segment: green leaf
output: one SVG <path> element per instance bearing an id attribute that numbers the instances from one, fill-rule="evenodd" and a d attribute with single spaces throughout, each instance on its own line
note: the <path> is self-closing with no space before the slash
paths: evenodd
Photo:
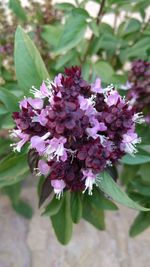
<path id="1" fill-rule="evenodd" d="M 97 184 L 101 190 L 115 201 L 116 201 L 128 207 L 139 210 L 144 211 L 148 211 L 149 209 L 143 207 L 138 204 L 128 197 L 128 195 L 120 189 L 120 188 L 114 181 L 110 176 L 108 173 L 104 172 L 99 175 L 99 179 L 97 180 Z"/>
<path id="2" fill-rule="evenodd" d="M 12 93 L 8 90 L 6 88 L 0 87 L 0 101 L 3 102 L 8 111 L 12 112 L 14 111 L 18 111 L 19 109 L 18 101 L 19 101 L 17 97 Z"/>
<path id="3" fill-rule="evenodd" d="M 0 161 L 0 188 L 5 186 L 13 184 L 18 182 L 25 178 L 28 174 L 29 169 L 28 166 L 26 158 L 26 155 L 21 155 L 23 154 L 18 155 L 12 154 Z"/>
<path id="4" fill-rule="evenodd" d="M 42 81 L 48 78 L 49 76 L 42 59 L 37 49 L 32 41 L 29 37 L 23 30 L 20 26 L 18 26 L 15 37 L 15 64 L 16 74 L 19 85 L 22 90 L 27 93 L 31 87 L 33 85 L 37 87 L 41 85 Z"/>
<path id="5" fill-rule="evenodd" d="M 127 21 L 122 23 L 119 28 L 119 34 L 121 34 L 123 36 L 130 34 L 137 31 L 140 31 L 141 24 L 139 20 L 132 18 L 128 20 Z"/>
<path id="6" fill-rule="evenodd" d="M 94 70 L 97 76 L 101 78 L 102 81 L 106 83 L 110 83 L 111 81 L 111 77 L 113 76 L 114 72 L 113 68 L 111 66 L 108 62 L 103 61 L 99 61 L 95 63 L 94 66 Z"/>
<path id="7" fill-rule="evenodd" d="M 146 212 L 141 212 L 136 218 L 132 225 L 130 229 L 130 236 L 133 237 L 134 237 L 139 234 L 150 226 L 150 212 L 144 213 Z"/>
<path id="8" fill-rule="evenodd" d="M 21 200 L 20 201 L 21 186 L 21 182 L 8 186 L 4 187 L 3 191 L 7 194 L 11 201 L 12 206 L 18 214 L 19 214 L 28 219 L 30 219 L 32 217 L 33 213 L 33 211 L 30 205 Z"/>
<path id="9" fill-rule="evenodd" d="M 83 218 L 98 229 L 100 230 L 104 230 L 105 228 L 104 215 L 104 211 L 98 208 L 94 205 L 93 205 L 92 201 L 91 201 L 89 196 L 84 198 L 83 207 Z"/>
<path id="10" fill-rule="evenodd" d="M 67 3 L 63 2 L 65 3 L 59 3 L 55 4 L 54 8 L 55 6 L 55 9 L 64 11 L 68 12 L 72 10 L 75 6 L 73 4 L 69 3 L 65 2 Z"/>
<path id="11" fill-rule="evenodd" d="M 49 44 L 54 47 L 57 47 L 58 43 L 59 40 L 62 33 L 63 28 L 62 25 L 56 24 L 52 25 L 46 25 L 42 26 L 42 28 L 41 37 Z"/>
<path id="12" fill-rule="evenodd" d="M 63 33 L 62 34 L 59 41 L 58 45 L 55 50 L 55 54 L 60 54 L 65 52 L 69 50 L 78 45 L 81 40 L 83 39 L 84 35 L 87 25 L 85 18 L 85 17 L 80 15 L 78 16 L 72 14 L 72 15 L 69 16 L 65 24 Z"/>
<path id="13" fill-rule="evenodd" d="M 74 223 L 78 223 L 80 220 L 82 216 L 82 207 L 81 194 L 77 192 L 73 193 L 75 192 L 71 192 L 71 213 L 72 219 Z"/>
<path id="14" fill-rule="evenodd" d="M 11 151 L 10 144 L 11 144 L 11 140 L 7 138 L 4 138 L 0 137 L 0 155 L 2 155 L 6 154 Z"/>
<path id="15" fill-rule="evenodd" d="M 70 241 L 72 234 L 72 227 L 73 225 L 71 217 L 70 204 L 70 193 L 68 192 L 66 192 L 64 196 L 63 202 L 61 207 L 59 211 L 56 215 L 52 216 L 51 217 L 52 225 L 53 227 L 58 240 L 59 240 L 60 243 L 64 245 L 68 243 Z"/>
<path id="16" fill-rule="evenodd" d="M 130 165 L 136 165 L 150 162 L 150 155 L 135 154 L 134 156 L 129 155 L 125 155 L 121 160 L 122 163 Z"/>
<path id="17" fill-rule="evenodd" d="M 63 198 L 59 199 L 56 198 L 56 196 L 54 196 L 50 203 L 49 203 L 42 214 L 42 215 L 51 216 L 56 215 L 59 211 L 63 202 Z"/>
<path id="18" fill-rule="evenodd" d="M 18 0 L 9 0 L 9 6 L 11 10 L 12 8 L 12 10 L 17 17 L 18 18 L 23 21 L 25 22 L 27 19 L 27 17 L 25 11 L 21 5 L 21 2 Z"/>
<path id="19" fill-rule="evenodd" d="M 98 188 L 96 188 L 93 190 L 93 194 L 91 196 L 87 196 L 92 203 L 99 209 L 106 210 L 118 210 L 118 207 L 112 202 L 106 198 Z"/>
<path id="20" fill-rule="evenodd" d="M 133 186 L 136 190 L 137 191 L 142 195 L 150 197 L 150 186 L 146 185 L 143 185 L 140 181 L 136 180 L 132 180 L 134 181 L 131 181 L 131 185 L 133 185 Z"/>
<path id="21" fill-rule="evenodd" d="M 89 22 L 89 24 L 88 24 L 91 29 L 96 37 L 99 37 L 99 28 L 95 20 L 91 20 L 93 21 Z"/>
<path id="22" fill-rule="evenodd" d="M 71 65 L 73 61 L 74 63 L 74 61 L 78 56 L 78 55 L 77 51 L 73 50 L 70 51 L 66 54 L 61 56 L 57 61 L 55 67 L 55 68 L 57 71 L 63 67 L 64 69 L 64 65 L 66 68 L 66 64 L 69 62 L 71 62 Z"/>
<path id="23" fill-rule="evenodd" d="M 13 204 L 13 208 L 14 208 L 16 212 L 27 219 L 31 219 L 33 215 L 33 210 L 31 206 L 27 203 L 21 200 L 16 204 Z"/>
<path id="24" fill-rule="evenodd" d="M 142 164 L 140 167 L 138 174 L 141 176 L 143 182 L 147 183 L 145 184 L 150 184 L 150 163 L 145 163 L 147 164 Z"/>

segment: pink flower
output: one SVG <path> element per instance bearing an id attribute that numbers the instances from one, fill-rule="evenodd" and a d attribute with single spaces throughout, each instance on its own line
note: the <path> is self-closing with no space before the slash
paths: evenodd
<path id="1" fill-rule="evenodd" d="M 20 139 L 21 139 L 18 143 L 12 144 L 10 145 L 14 147 L 13 150 L 19 152 L 21 151 L 21 149 L 26 142 L 30 140 L 29 139 L 30 135 L 28 134 L 24 134 L 26 133 L 21 132 L 21 130 L 13 130 L 12 134 L 11 135 L 12 137 L 16 137 Z"/>
<path id="2" fill-rule="evenodd" d="M 54 191 L 55 193 L 57 198 L 60 199 L 61 195 L 63 194 L 63 190 L 66 186 L 65 182 L 61 179 L 62 180 L 52 180 L 51 183 L 52 187 L 53 185 Z"/>
<path id="3" fill-rule="evenodd" d="M 39 152 L 41 154 L 43 154 L 45 150 L 46 146 L 46 142 L 45 141 L 50 135 L 50 133 L 46 133 L 45 135 L 41 137 L 37 136 L 33 136 L 30 141 L 31 143 L 31 147 L 36 149 L 38 153 Z"/>
<path id="4" fill-rule="evenodd" d="M 61 85 L 62 74 L 60 73 L 55 77 L 54 82 L 54 84 L 57 86 L 61 86 L 62 84 Z"/>
<path id="5" fill-rule="evenodd" d="M 50 166 L 43 160 L 39 160 L 38 165 L 38 169 L 39 167 L 40 174 L 45 175 L 45 176 L 48 175 L 48 174 L 50 170 Z"/>
<path id="6" fill-rule="evenodd" d="M 48 97 L 52 94 L 51 93 L 48 89 L 44 82 L 43 82 L 41 86 L 40 87 L 40 91 L 44 99 L 44 97 Z"/>
<path id="7" fill-rule="evenodd" d="M 63 137 L 57 138 L 54 137 L 54 138 L 49 141 L 49 144 L 46 149 L 45 153 L 47 154 L 49 160 L 50 159 L 51 159 L 55 157 L 56 155 L 57 161 L 59 161 L 59 157 L 62 161 L 66 161 L 67 159 L 67 153 L 65 148 L 64 147 L 65 142 L 66 144 L 67 139 Z"/>
<path id="8" fill-rule="evenodd" d="M 20 109 L 25 108 L 27 109 L 28 105 L 28 102 L 26 98 L 25 97 L 22 101 L 21 100 L 19 105 Z"/>
<path id="9" fill-rule="evenodd" d="M 85 179 L 85 188 L 84 193 L 87 189 L 88 190 L 88 194 L 91 195 L 92 195 L 92 193 L 93 185 L 95 184 L 96 176 L 92 171 L 92 169 L 85 169 L 87 170 L 82 170 L 83 175 L 83 179 Z"/>
<path id="10" fill-rule="evenodd" d="M 110 92 L 109 93 L 106 99 L 106 102 L 108 106 L 116 105 L 118 101 L 120 98 L 120 96 L 118 92 L 114 90 L 113 90 Z"/>
<path id="11" fill-rule="evenodd" d="M 97 119 L 93 118 L 91 119 L 91 123 L 93 127 L 91 128 L 87 128 L 86 130 L 89 136 L 90 136 L 94 139 L 95 139 L 100 136 L 96 133 L 99 131 L 103 131 L 107 130 L 107 128 L 103 122 L 99 123 Z"/>
<path id="12" fill-rule="evenodd" d="M 138 135 L 134 132 L 131 130 L 131 131 L 129 130 L 126 135 L 125 133 L 123 136 L 123 138 L 120 148 L 127 153 L 131 154 L 132 155 L 137 152 L 136 145 L 137 144 L 141 142 L 141 138 L 138 138 Z"/>
<path id="13" fill-rule="evenodd" d="M 32 94 L 33 94 L 35 98 L 45 98 L 51 96 L 52 92 L 50 89 L 52 88 L 49 89 L 46 85 L 44 81 L 43 82 L 41 86 L 40 85 L 40 90 L 36 89 L 33 85 L 32 88 L 31 90 L 30 90 Z M 51 87 L 50 83 L 49 86 L 50 87 Z"/>
<path id="14" fill-rule="evenodd" d="M 91 91 L 95 93 L 99 93 L 102 94 L 103 92 L 101 85 L 101 81 L 98 77 L 95 82 L 95 84 L 94 82 L 91 86 Z"/>
<path id="15" fill-rule="evenodd" d="M 48 120 L 46 117 L 48 114 L 47 115 L 47 110 L 43 109 L 42 111 L 41 109 L 41 113 L 34 117 L 33 117 L 32 121 L 34 122 L 38 122 L 43 126 L 45 126 L 47 124 Z"/>

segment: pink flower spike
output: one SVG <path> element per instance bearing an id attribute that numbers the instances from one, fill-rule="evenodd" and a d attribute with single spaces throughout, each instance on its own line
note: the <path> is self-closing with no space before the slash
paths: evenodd
<path id="1" fill-rule="evenodd" d="M 48 175 L 48 174 L 50 170 L 50 166 L 43 160 L 39 160 L 38 165 L 39 170 L 41 174 L 46 175 L 44 176 Z"/>
<path id="2" fill-rule="evenodd" d="M 57 198 L 60 199 L 61 195 L 62 197 L 63 191 L 63 190 L 66 186 L 65 182 L 61 179 L 62 180 L 53 180 L 52 179 L 51 184 L 54 189 L 54 193 L 55 192 Z"/>
<path id="3" fill-rule="evenodd" d="M 43 100 L 39 98 L 31 99 L 33 98 L 29 98 L 27 99 L 29 104 L 35 109 L 39 109 L 39 110 L 43 108 Z"/>
<path id="4" fill-rule="evenodd" d="M 94 84 L 91 85 L 91 88 L 92 92 L 97 93 L 98 93 L 102 94 L 103 92 L 101 85 L 101 80 L 98 78 L 97 78 Z"/>
<path id="5" fill-rule="evenodd" d="M 83 179 L 85 179 L 85 188 L 83 192 L 84 193 L 88 188 L 88 194 L 91 195 L 92 195 L 92 193 L 93 185 L 95 184 L 96 176 L 97 175 L 93 174 L 92 169 L 88 169 L 86 170 L 82 170 L 83 175 Z"/>
<path id="6" fill-rule="evenodd" d="M 116 105 L 118 101 L 120 98 L 120 96 L 118 92 L 114 90 L 113 91 L 112 90 L 108 96 L 107 95 L 106 102 L 108 106 Z"/>
<path id="7" fill-rule="evenodd" d="M 55 77 L 54 82 L 54 84 L 57 86 L 61 86 L 62 84 L 61 85 L 62 74 L 60 73 Z"/>

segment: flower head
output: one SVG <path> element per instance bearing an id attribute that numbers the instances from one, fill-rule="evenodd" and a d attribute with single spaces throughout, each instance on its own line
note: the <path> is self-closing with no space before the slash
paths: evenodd
<path id="1" fill-rule="evenodd" d="M 60 198 L 64 190 L 88 192 L 91 196 L 95 180 L 98 174 L 106 169 L 109 165 L 114 164 L 126 153 L 134 154 L 136 151 L 136 145 L 140 140 L 135 131 L 135 122 L 141 122 L 142 118 L 140 113 L 136 114 L 129 102 L 126 102 L 112 86 L 102 89 L 100 79 L 96 79 L 95 83 L 90 84 L 82 78 L 80 67 L 72 67 L 65 70 L 65 75 L 59 74 L 54 80 L 54 82 L 48 81 L 42 83 L 40 90 L 36 89 L 32 90 L 35 98 L 24 98 L 20 103 L 20 112 L 14 112 L 13 117 L 16 124 L 16 128 L 13 135 L 21 140 L 15 145 L 18 152 L 25 143 L 29 143 L 29 148 L 35 149 L 39 155 L 38 169 L 40 173 L 46 176 L 51 180 L 51 184 L 57 197 Z"/>

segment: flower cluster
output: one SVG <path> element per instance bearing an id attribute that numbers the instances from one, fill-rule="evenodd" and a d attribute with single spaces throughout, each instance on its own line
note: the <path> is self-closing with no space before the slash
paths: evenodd
<path id="1" fill-rule="evenodd" d="M 145 121 L 148 123 L 150 123 L 150 111 L 149 113 L 150 107 L 150 62 L 148 62 L 141 60 L 137 60 L 132 63 L 132 67 L 131 71 L 129 75 L 130 89 L 128 95 L 128 99 L 130 99 L 133 105 L 137 112 L 143 112 L 145 116 Z"/>
<path id="2" fill-rule="evenodd" d="M 82 78 L 80 67 L 72 67 L 65 70 L 65 75 L 60 74 L 55 78 L 53 82 L 49 81 L 43 82 L 39 90 L 33 87 L 31 91 L 35 98 L 24 98 L 20 103 L 20 112 L 14 112 L 13 116 L 16 126 L 12 133 L 13 137 L 17 137 L 21 140 L 14 145 L 14 150 L 19 152 L 24 144 L 29 143 L 29 148 L 35 149 L 38 153 L 40 159 L 38 163 L 39 173 L 44 175 L 51 180 L 51 184 L 58 198 L 60 197 L 64 190 L 79 191 L 84 192 L 86 189 L 91 195 L 93 186 L 96 182 L 97 175 L 104 170 L 110 165 L 114 164 L 126 153 L 133 154 L 136 150 L 135 145 L 141 141 L 135 132 L 135 124 L 138 119 L 138 115 L 134 113 L 133 109 L 119 94 L 112 86 L 102 89 L 100 79 L 98 79 L 91 85 Z"/>

